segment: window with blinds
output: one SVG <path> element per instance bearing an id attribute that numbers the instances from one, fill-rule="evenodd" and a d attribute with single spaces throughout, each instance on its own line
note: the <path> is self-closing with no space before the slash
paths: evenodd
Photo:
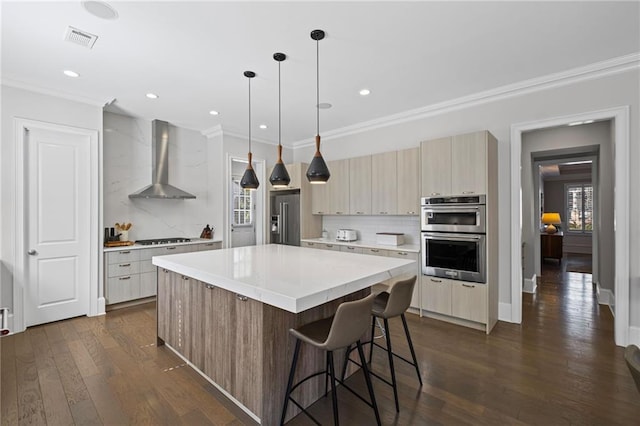
<path id="1" fill-rule="evenodd" d="M 593 229 L 593 186 L 590 184 L 567 184 L 565 187 L 566 211 L 566 216 L 567 226 L 566 231 L 578 233 L 590 233 Z"/>

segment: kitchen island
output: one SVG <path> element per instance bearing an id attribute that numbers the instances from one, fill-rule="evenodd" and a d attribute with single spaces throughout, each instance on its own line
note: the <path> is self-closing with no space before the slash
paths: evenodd
<path id="1" fill-rule="evenodd" d="M 415 269 L 415 261 L 279 245 L 264 245 L 154 257 L 152 263 L 158 267 L 157 313 L 158 317 L 158 344 L 165 343 L 257 421 L 265 425 L 278 424 L 295 340 L 288 333 L 289 329 L 332 315 L 341 302 L 362 298 L 369 294 L 371 285 Z M 324 368 L 325 354 L 303 344 L 297 375 L 301 377 Z M 298 400 L 305 408 L 324 395 L 324 378 L 320 376 L 297 388 Z M 341 369 L 342 357 L 337 352 L 337 369 Z M 297 414 L 298 410 L 290 409 L 288 419 Z"/>

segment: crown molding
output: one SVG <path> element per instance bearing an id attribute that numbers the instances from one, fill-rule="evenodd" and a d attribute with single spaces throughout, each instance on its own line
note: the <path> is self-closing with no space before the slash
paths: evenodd
<path id="1" fill-rule="evenodd" d="M 368 131 L 434 116 L 483 104 L 519 96 L 552 88 L 569 85 L 626 72 L 640 67 L 640 52 L 630 54 L 602 61 L 564 71 L 530 79 L 462 97 L 410 110 L 380 118 L 355 124 L 326 132 L 322 134 L 323 141 L 330 140 Z M 291 143 L 293 149 L 314 146 L 315 138 L 310 138 Z"/>
<path id="2" fill-rule="evenodd" d="M 108 98 L 102 99 L 90 98 L 77 95 L 73 95 L 68 93 L 37 86 L 23 82 L 6 78 L 2 78 L 1 83 L 2 85 L 29 91 L 45 95 L 51 96 L 68 100 L 102 108 L 114 102 L 116 98 Z"/>
<path id="3" fill-rule="evenodd" d="M 225 130 L 221 124 L 209 128 L 200 132 L 207 138 L 211 138 L 219 136 L 229 136 L 241 139 L 248 140 L 248 135 L 230 130 Z M 255 142 L 264 144 L 278 146 L 277 142 L 274 142 L 269 140 L 252 137 L 252 142 Z"/>

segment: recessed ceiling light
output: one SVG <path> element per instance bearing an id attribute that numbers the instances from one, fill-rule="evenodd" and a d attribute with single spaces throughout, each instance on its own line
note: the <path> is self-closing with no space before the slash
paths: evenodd
<path id="1" fill-rule="evenodd" d="M 157 99 L 159 96 L 153 93 L 147 93 L 146 96 L 147 98 L 152 99 Z"/>
<path id="2" fill-rule="evenodd" d="M 105 2 L 97 1 L 82 1 L 82 6 L 91 14 L 102 19 L 112 20 L 118 18 L 118 14 L 116 10 L 111 6 Z"/>
<path id="3" fill-rule="evenodd" d="M 370 90 L 368 89 L 363 89 L 359 91 L 359 94 L 363 96 L 366 96 L 370 94 Z"/>
<path id="4" fill-rule="evenodd" d="M 259 125 L 260 129 L 267 129 L 267 125 L 266 124 L 263 124 Z"/>
<path id="5" fill-rule="evenodd" d="M 575 126 L 583 124 L 583 121 L 576 121 L 578 122 L 573 122 L 568 124 L 568 126 Z"/>
<path id="6" fill-rule="evenodd" d="M 78 73 L 71 70 L 64 70 L 63 72 L 66 76 L 75 78 L 79 77 L 79 75 Z"/>
<path id="7" fill-rule="evenodd" d="M 317 108 L 322 109 L 328 109 L 332 107 L 332 104 L 328 103 L 319 103 L 318 105 L 317 103 Z"/>
<path id="8" fill-rule="evenodd" d="M 219 112 L 214 110 L 210 110 L 212 111 L 209 111 L 209 114 L 216 116 L 219 115 Z"/>
<path id="9" fill-rule="evenodd" d="M 594 120 L 586 120 L 582 123 L 585 124 L 589 124 L 594 122 Z"/>

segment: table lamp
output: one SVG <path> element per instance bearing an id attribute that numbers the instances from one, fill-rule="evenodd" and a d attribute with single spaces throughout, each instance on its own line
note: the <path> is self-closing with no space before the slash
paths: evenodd
<path id="1" fill-rule="evenodd" d="M 557 228 L 553 225 L 558 225 L 562 224 L 560 214 L 556 212 L 552 212 L 550 213 L 543 213 L 541 218 L 541 222 L 546 225 L 545 231 L 549 234 L 553 234 L 557 232 Z"/>

